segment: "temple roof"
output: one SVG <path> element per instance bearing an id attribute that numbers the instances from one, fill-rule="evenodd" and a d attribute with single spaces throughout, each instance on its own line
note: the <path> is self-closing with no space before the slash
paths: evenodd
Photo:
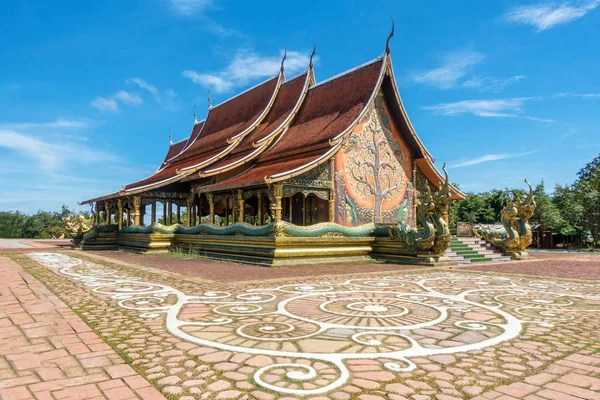
<path id="1" fill-rule="evenodd" d="M 269 110 L 278 92 L 282 76 L 280 74 L 210 109 L 204 122 L 195 123 L 190 136 L 178 153 L 172 157 L 168 156 L 160 169 L 152 175 L 140 181 L 127 185 L 125 191 L 149 188 L 159 184 L 167 184 L 179 179 L 198 168 L 225 155 L 234 148 L 249 130 L 262 121 Z"/>
<path id="2" fill-rule="evenodd" d="M 326 161 L 340 149 L 345 140 L 364 114 L 376 95 L 381 91 L 388 101 L 392 115 L 396 121 L 420 168 L 432 182 L 441 181 L 442 176 L 433 165 L 433 161 L 411 125 L 399 95 L 393 74 L 390 55 L 387 51 L 381 57 L 315 85 L 312 63 L 305 73 L 284 82 L 283 68 L 278 75 L 214 107 L 210 107 L 205 121 L 195 122 L 188 139 L 171 145 L 160 168 L 149 177 L 128 185 L 120 193 L 89 200 L 85 203 L 138 193 L 162 187 L 180 181 L 192 181 L 213 175 L 215 183 L 199 188 L 202 192 L 272 183 L 296 176 Z M 465 198 L 457 189 L 451 188 L 454 199 Z"/>

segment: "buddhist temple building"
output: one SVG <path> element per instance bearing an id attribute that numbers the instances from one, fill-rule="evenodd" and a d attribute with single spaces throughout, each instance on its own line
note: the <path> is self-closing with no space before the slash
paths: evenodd
<path id="1" fill-rule="evenodd" d="M 205 225 L 226 227 L 241 223 L 256 227 L 285 223 L 298 227 L 306 227 L 326 223 L 348 228 L 370 225 L 403 225 L 417 229 L 419 194 L 440 191 L 446 185 L 447 194 L 453 199 L 463 199 L 464 195 L 445 181 L 445 176 L 435 168 L 433 158 L 415 132 L 401 100 L 394 76 L 388 38 L 387 50 L 376 59 L 321 82 L 316 81 L 312 54 L 306 71 L 297 76 L 286 78 L 284 56 L 280 71 L 273 77 L 217 105 L 210 105 L 205 120 L 193 122 L 188 139 L 170 144 L 163 161 L 153 174 L 139 181 L 127 184 L 118 192 L 87 200 L 82 204 L 95 204 L 96 222 L 117 225 L 120 232 L 131 226 L 157 225 L 157 209 L 164 216 L 163 225 L 180 224 L 181 229 Z"/>

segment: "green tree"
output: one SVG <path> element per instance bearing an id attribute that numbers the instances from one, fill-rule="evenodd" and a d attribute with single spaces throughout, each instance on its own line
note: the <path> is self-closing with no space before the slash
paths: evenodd
<path id="1" fill-rule="evenodd" d="M 534 196 L 536 204 L 535 212 L 531 220 L 531 224 L 539 224 L 543 230 L 548 228 L 557 233 L 569 233 L 573 228 L 564 220 L 558 208 L 549 194 L 545 190 L 544 181 L 537 185 L 534 191 Z"/>
<path id="2" fill-rule="evenodd" d="M 600 240 L 600 154 L 578 172 L 578 178 L 572 188 L 577 191 L 582 209 L 581 218 L 582 227 L 591 237 L 595 246 Z"/>
<path id="3" fill-rule="evenodd" d="M 0 212 L 0 238 L 18 238 L 22 237 L 23 231 L 23 227 L 27 216 L 23 214 L 18 211 L 14 212 Z"/>

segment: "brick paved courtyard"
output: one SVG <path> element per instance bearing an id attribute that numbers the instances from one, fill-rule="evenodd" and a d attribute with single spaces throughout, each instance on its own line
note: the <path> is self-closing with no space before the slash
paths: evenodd
<path id="1" fill-rule="evenodd" d="M 499 266 L 487 265 L 484 272 L 468 269 L 395 268 L 374 265 L 361 274 L 355 266 L 346 275 L 298 276 L 284 280 L 279 269 L 275 279 L 245 277 L 212 281 L 207 276 L 178 273 L 175 265 L 162 272 L 158 258 L 141 267 L 148 258 L 133 256 L 91 257 L 76 251 L 42 253 L 36 249 L 10 255 L 16 262 L 0 256 L 0 271 L 8 284 L 0 287 L 0 395 L 1 399 L 92 398 L 163 398 L 150 384 L 172 399 L 404 399 L 600 399 L 600 290 L 595 259 L 563 260 L 565 276 L 589 277 L 594 279 L 576 280 L 533 276 L 555 259 L 505 265 L 509 271 L 532 276 L 500 274 Z M 327 269 L 331 273 L 342 273 L 340 266 Z"/>

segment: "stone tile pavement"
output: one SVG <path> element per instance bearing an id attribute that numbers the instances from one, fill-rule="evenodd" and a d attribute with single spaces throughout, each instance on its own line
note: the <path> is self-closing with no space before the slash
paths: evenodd
<path id="1" fill-rule="evenodd" d="M 96 399 L 165 399 L 163 395 L 138 374 L 80 318 L 38 281 L 23 271 L 20 265 L 0 255 L 0 400 Z"/>
<path id="2" fill-rule="evenodd" d="M 69 252 L 69 256 L 52 253 L 31 255 L 37 264 L 22 255 L 13 255 L 26 270 L 55 291 L 136 370 L 170 399 L 266 400 L 283 399 L 339 400 L 514 399 L 600 399 L 600 282 L 517 277 L 436 270 L 310 278 L 247 284 L 189 281 L 173 274 L 158 274 L 146 268 L 98 261 Z"/>

